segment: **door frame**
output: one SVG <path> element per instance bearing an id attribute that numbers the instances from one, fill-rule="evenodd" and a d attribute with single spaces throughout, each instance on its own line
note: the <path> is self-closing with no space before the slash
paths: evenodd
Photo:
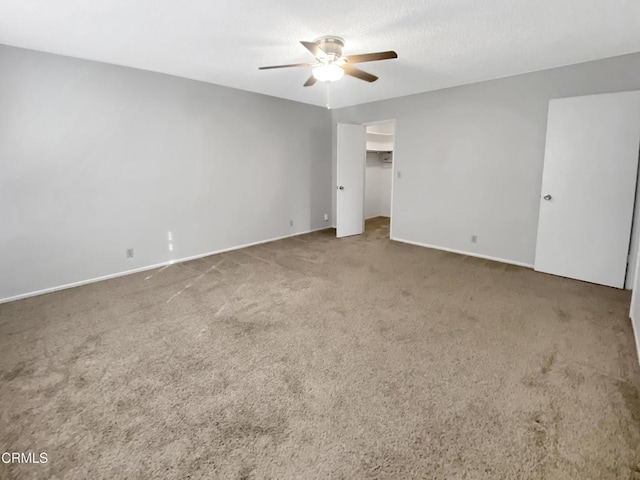
<path id="1" fill-rule="evenodd" d="M 365 126 L 365 135 L 367 126 L 394 123 L 393 151 L 392 156 L 392 171 L 390 209 L 390 233 L 389 238 L 393 239 L 393 216 L 394 191 L 396 176 L 396 166 L 397 126 L 397 122 L 395 118 L 389 118 L 391 119 L 369 121 L 361 123 L 361 125 Z M 366 193 L 366 160 L 363 169 L 364 187 Z M 364 203 L 363 205 L 363 218 L 364 216 Z"/>

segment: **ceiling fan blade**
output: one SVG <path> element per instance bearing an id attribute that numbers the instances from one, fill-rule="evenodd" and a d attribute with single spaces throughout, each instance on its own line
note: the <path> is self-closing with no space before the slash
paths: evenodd
<path id="1" fill-rule="evenodd" d="M 281 65 L 269 66 L 259 67 L 259 70 L 277 69 L 281 68 L 298 67 L 306 67 L 315 65 L 315 63 L 300 63 L 296 64 L 289 64 Z"/>
<path id="2" fill-rule="evenodd" d="M 312 75 L 311 75 L 304 84 L 303 86 L 306 87 L 314 85 L 316 82 L 316 78 Z"/>
<path id="3" fill-rule="evenodd" d="M 359 63 L 374 61 L 390 59 L 394 59 L 398 57 L 397 53 L 394 51 L 387 51 L 381 52 L 346 56 L 345 58 L 347 62 L 352 64 Z"/>
<path id="4" fill-rule="evenodd" d="M 310 51 L 313 56 L 317 58 L 324 58 L 327 56 L 325 52 L 321 49 L 314 43 L 312 42 L 300 41 L 301 44 Z"/>
<path id="5" fill-rule="evenodd" d="M 368 82 L 372 82 L 377 81 L 378 77 L 374 75 L 354 67 L 353 67 L 348 64 L 346 64 L 342 67 L 346 74 L 351 76 Z"/>

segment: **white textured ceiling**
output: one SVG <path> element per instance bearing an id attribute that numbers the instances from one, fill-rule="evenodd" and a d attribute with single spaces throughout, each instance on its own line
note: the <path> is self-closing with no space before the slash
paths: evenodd
<path id="1" fill-rule="evenodd" d="M 297 0 L 189 0 L 0 0 L 0 43 L 4 44 L 161 72 L 317 105 L 326 105 L 327 89 L 325 84 L 302 88 L 311 71 L 305 68 L 259 71 L 258 66 L 312 61 L 312 56 L 297 42 L 328 34 L 344 37 L 344 55 L 394 49 L 399 59 L 363 64 L 359 67 L 381 77 L 371 84 L 349 77 L 331 85 L 331 107 L 346 106 L 537 70 L 640 51 L 640 0 L 352 0 L 308 2 Z"/>

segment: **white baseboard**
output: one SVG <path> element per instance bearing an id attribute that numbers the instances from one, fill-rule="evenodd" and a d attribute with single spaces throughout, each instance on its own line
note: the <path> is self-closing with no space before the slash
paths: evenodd
<path id="1" fill-rule="evenodd" d="M 495 257 L 459 250 L 428 244 L 406 240 L 394 237 L 391 237 L 391 240 L 412 245 L 428 248 L 444 251 L 457 254 L 475 257 L 487 260 L 499 262 L 524 267 L 529 268 L 533 268 L 533 264 L 531 264 Z"/>
<path id="2" fill-rule="evenodd" d="M 170 265 L 189 261 L 209 256 L 276 241 L 320 231 L 329 228 L 325 226 L 320 228 L 259 241 L 205 253 L 142 267 L 97 277 L 89 279 L 57 286 L 0 299 L 0 304 L 14 301 L 76 287 L 141 272 L 155 269 Z"/>

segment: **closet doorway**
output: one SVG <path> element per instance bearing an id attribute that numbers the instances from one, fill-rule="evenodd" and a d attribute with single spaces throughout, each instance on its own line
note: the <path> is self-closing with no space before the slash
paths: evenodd
<path id="1" fill-rule="evenodd" d="M 390 229 L 392 206 L 393 165 L 394 157 L 395 129 L 394 120 L 382 123 L 366 124 L 366 149 L 364 210 L 365 226 L 365 233 L 387 238 L 390 238 Z"/>

